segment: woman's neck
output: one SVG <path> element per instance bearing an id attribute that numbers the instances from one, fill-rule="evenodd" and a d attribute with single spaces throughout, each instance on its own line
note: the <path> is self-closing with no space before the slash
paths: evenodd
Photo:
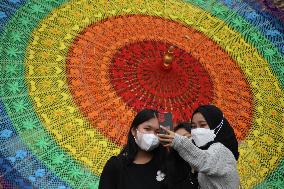
<path id="1" fill-rule="evenodd" d="M 153 158 L 153 154 L 145 151 L 139 150 L 136 155 L 135 159 L 134 159 L 133 163 L 138 164 L 145 164 L 149 162 Z"/>

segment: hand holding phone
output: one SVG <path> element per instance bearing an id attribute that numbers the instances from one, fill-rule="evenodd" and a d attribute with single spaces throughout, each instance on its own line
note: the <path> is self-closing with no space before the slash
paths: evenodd
<path id="1" fill-rule="evenodd" d="M 173 123 L 172 116 L 171 112 L 162 112 L 164 113 L 159 113 L 158 115 L 159 125 L 167 128 L 167 129 L 172 131 L 173 129 Z M 165 132 L 166 131 L 160 128 L 160 134 L 168 134 Z"/>
<path id="2" fill-rule="evenodd" d="M 160 113 L 159 112 L 158 117 L 160 128 L 160 130 L 158 136 L 161 144 L 166 147 L 170 147 L 172 144 L 173 139 L 175 134 L 173 131 L 173 125 L 172 114 L 169 112 L 163 112 L 165 113 Z M 164 128 L 166 129 L 163 129 Z"/>

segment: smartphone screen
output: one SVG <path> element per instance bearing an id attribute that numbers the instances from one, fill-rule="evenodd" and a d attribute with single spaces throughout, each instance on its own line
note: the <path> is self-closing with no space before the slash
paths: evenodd
<path id="1" fill-rule="evenodd" d="M 163 126 L 169 129 L 169 130 L 173 130 L 173 126 L 172 113 L 170 112 L 163 112 L 158 114 L 159 125 L 162 126 Z M 160 134 L 167 134 L 164 130 L 160 128 Z"/>

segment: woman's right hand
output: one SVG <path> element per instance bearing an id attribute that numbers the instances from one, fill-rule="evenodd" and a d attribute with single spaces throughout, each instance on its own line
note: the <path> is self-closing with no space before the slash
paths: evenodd
<path id="1" fill-rule="evenodd" d="M 163 145 L 164 147 L 168 147 L 172 146 L 173 140 L 175 136 L 175 133 L 172 131 L 166 128 L 167 127 L 159 126 L 168 134 L 159 134 L 157 135 L 159 139 L 159 140 Z"/>

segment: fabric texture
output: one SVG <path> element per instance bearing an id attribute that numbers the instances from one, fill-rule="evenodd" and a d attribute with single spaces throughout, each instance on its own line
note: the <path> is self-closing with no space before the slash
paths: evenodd
<path id="1" fill-rule="evenodd" d="M 240 183 L 239 176 L 237 170 L 237 163 L 231 151 L 222 144 L 218 142 L 213 144 L 206 150 L 202 150 L 195 146 L 190 139 L 176 134 L 173 141 L 173 147 L 185 161 L 186 161 L 198 172 L 198 179 L 201 189 L 235 189 L 239 187 Z"/>

